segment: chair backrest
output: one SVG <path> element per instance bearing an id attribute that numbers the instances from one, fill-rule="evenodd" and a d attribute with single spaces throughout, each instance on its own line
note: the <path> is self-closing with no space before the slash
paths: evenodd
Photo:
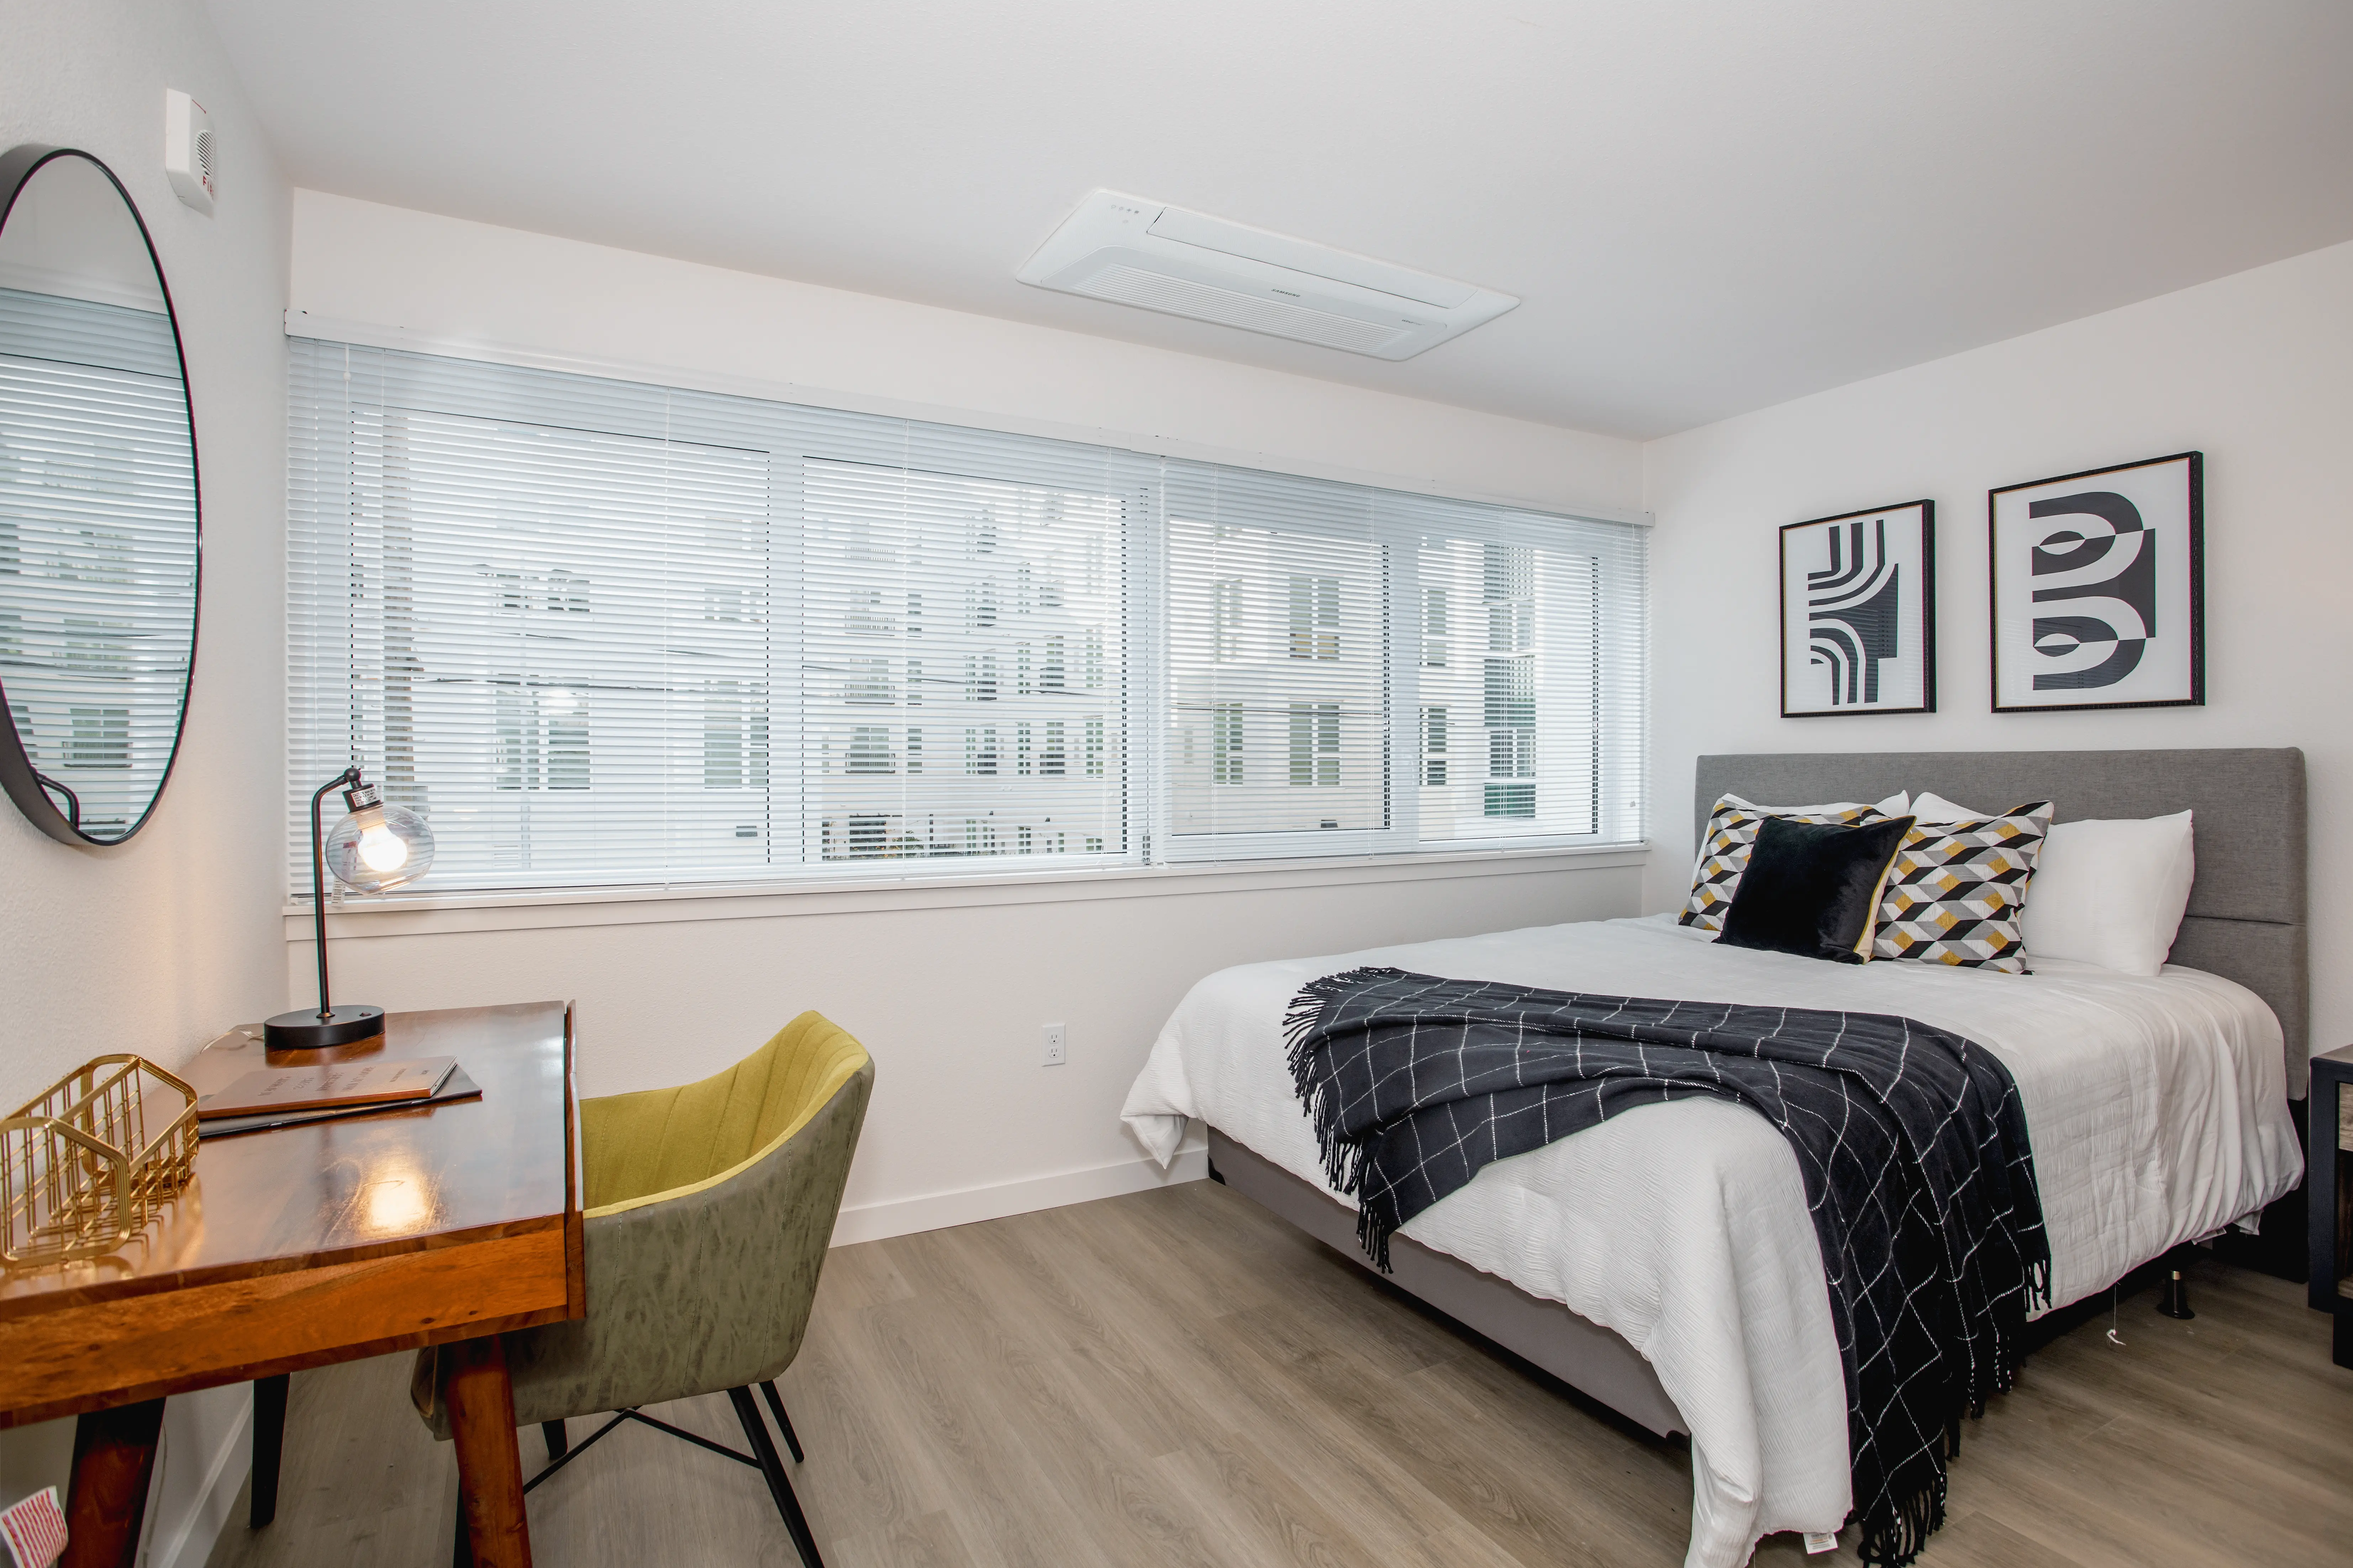
<path id="1" fill-rule="evenodd" d="M 753 1054 L 716 1075 L 685 1085 L 581 1102 L 585 1204 L 590 1215 L 674 1196 L 700 1184 L 723 1180 L 789 1137 L 809 1120 L 869 1059 L 860 1042 L 819 1014 L 806 1011 Z"/>

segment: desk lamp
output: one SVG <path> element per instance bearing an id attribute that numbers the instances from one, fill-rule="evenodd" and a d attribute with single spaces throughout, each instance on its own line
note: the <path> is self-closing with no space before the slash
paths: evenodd
<path id="1" fill-rule="evenodd" d="M 269 1019 L 263 1027 L 267 1049 L 317 1049 L 372 1037 L 383 1032 L 385 1010 L 374 1005 L 331 1005 L 322 883 L 330 868 L 339 881 L 361 892 L 382 892 L 418 879 L 430 866 L 436 845 L 428 824 L 414 811 L 384 802 L 380 790 L 365 782 L 355 763 L 315 791 L 311 802 L 314 926 L 320 999 L 316 1011 L 296 1010 Z M 321 831 L 321 802 L 330 791 L 343 787 L 349 812 L 322 840 Z"/>

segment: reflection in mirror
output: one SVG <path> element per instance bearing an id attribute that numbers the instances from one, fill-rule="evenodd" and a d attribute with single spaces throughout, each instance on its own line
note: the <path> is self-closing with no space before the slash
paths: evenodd
<path id="1" fill-rule="evenodd" d="M 176 748 L 194 655 L 199 548 L 195 456 L 180 349 L 165 289 L 137 212 L 104 166 L 84 154 L 19 149 L 0 165 L 0 686 L 12 734 L 0 731 L 0 780 L 35 824 L 67 842 L 119 843 L 141 826 L 161 791 Z"/>

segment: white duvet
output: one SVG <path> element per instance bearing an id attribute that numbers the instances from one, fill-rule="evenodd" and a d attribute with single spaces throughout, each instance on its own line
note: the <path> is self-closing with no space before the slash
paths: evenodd
<path id="1" fill-rule="evenodd" d="M 2265 1004 L 2236 983 L 2181 967 L 2145 979 L 2056 961 L 2026 976 L 1894 961 L 1852 966 L 1723 946 L 1664 916 L 1527 930 L 1227 969 L 1198 983 L 1165 1026 L 1122 1112 L 1126 1124 L 1165 1165 L 1197 1117 L 1327 1192 L 1314 1140 L 1285 1068 L 1280 1024 L 1291 998 L 1307 980 L 1362 963 L 1584 992 L 1895 1013 L 1959 1033 L 1998 1053 L 2021 1086 L 2053 1258 L 2054 1305 L 2089 1296 L 2172 1246 L 2215 1233 L 2292 1188 L 2303 1162 L 2286 1105 L 2281 1028 Z M 1844 1394 L 1820 1258 L 1794 1155 L 1765 1119 L 1727 1102 L 1694 1100 L 1636 1109 L 1543 1149 L 1500 1162 L 1402 1227 L 1404 1234 L 1616 1331 L 1648 1358 L 1692 1432 L 1695 1498 L 1686 1568 L 1736 1568 L 1767 1532 L 1837 1531 L 1851 1509 Z"/>

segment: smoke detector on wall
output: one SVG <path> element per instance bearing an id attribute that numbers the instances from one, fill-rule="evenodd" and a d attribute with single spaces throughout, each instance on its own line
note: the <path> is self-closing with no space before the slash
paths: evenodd
<path id="1" fill-rule="evenodd" d="M 167 89 L 164 164 L 169 183 L 182 202 L 201 214 L 212 215 L 216 195 L 214 161 L 216 146 L 210 114 L 186 92 Z"/>
<path id="2" fill-rule="evenodd" d="M 1514 309 L 1520 301 L 1512 296 L 1158 203 L 1100 189 L 1092 193 L 1016 274 L 1025 283 L 1393 361 L 1407 359 Z"/>

